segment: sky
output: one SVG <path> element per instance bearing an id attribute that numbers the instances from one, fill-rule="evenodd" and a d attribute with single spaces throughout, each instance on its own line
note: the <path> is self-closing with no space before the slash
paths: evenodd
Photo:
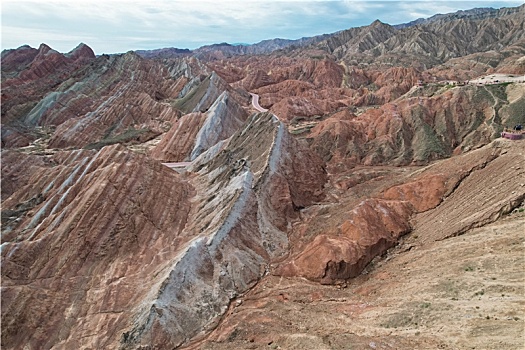
<path id="1" fill-rule="evenodd" d="M 90 46 L 96 54 L 125 52 L 132 50 L 172 47 L 193 49 L 205 45 L 222 42 L 251 44 L 263 40 L 276 38 L 295 39 L 328 33 L 369 24 L 377 19 L 390 24 L 405 23 L 418 18 L 425 18 L 438 13 L 447 13 L 479 7 L 491 7 L 495 8 L 521 6 L 524 0 L 485 1 L 421 0 L 416 1 L 300 0 L 152 0 L 1 0 L 1 49 L 16 48 L 26 44 L 37 48 L 42 42 L 61 52 L 69 52 L 81 42 Z"/>

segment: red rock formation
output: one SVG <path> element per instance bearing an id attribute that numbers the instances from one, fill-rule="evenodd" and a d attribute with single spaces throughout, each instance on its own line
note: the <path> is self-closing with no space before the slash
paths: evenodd
<path id="1" fill-rule="evenodd" d="M 180 248 L 176 242 L 182 240 L 177 235 L 185 225 L 190 206 L 188 200 L 192 190 L 173 171 L 157 163 L 115 146 L 104 149 L 95 155 L 91 152 L 77 151 L 60 154 L 55 158 L 57 165 L 44 175 L 35 171 L 25 186 L 19 188 L 3 204 L 3 208 L 9 208 L 26 198 L 41 195 L 45 199 L 22 219 L 16 229 L 7 236 L 3 236 L 2 263 L 2 346 L 9 348 L 17 348 L 25 346 L 49 348 L 57 346 L 69 348 L 115 348 L 120 340 L 119 330 L 129 325 L 135 308 L 155 284 L 155 275 L 161 271 L 163 266 L 176 256 Z"/>
<path id="2" fill-rule="evenodd" d="M 107 144 L 146 139 L 164 132 L 170 123 L 180 115 L 179 110 L 202 111 L 208 110 L 224 90 L 230 90 L 233 97 L 242 103 L 248 103 L 248 94 L 234 91 L 221 79 L 193 58 L 162 62 L 143 59 L 133 53 L 109 57 L 104 55 L 95 59 L 90 48 L 82 44 L 66 55 L 59 54 L 43 44 L 28 69 L 22 71 L 21 77 L 8 80 L 3 95 L 6 105 L 2 104 L 3 124 L 42 125 L 58 126 L 48 145 L 54 148 L 79 147 L 100 147 Z M 46 95 L 22 95 L 21 91 L 33 86 L 35 82 Z M 8 148 L 10 142 L 7 138 L 2 140 Z M 94 62 L 83 69 L 78 69 L 92 61 Z M 40 98 L 36 103 L 31 99 Z"/>
<path id="3" fill-rule="evenodd" d="M 423 176 L 415 181 L 406 183 L 401 185 L 390 188 L 384 193 L 384 198 L 388 200 L 396 200 L 409 202 L 417 212 L 422 212 L 436 207 L 442 200 L 447 190 L 448 180 L 453 180 L 442 174 L 433 174 L 429 175 Z M 457 182 L 450 181 L 449 188 Z"/>
<path id="4" fill-rule="evenodd" d="M 248 58 L 242 57 L 219 61 L 209 62 L 210 67 L 215 70 L 229 82 L 236 86 L 241 86 L 260 95 L 262 106 L 272 109 L 282 120 L 287 121 L 297 117 L 320 115 L 327 115 L 344 107 L 381 104 L 394 100 L 409 91 L 421 77 L 420 73 L 413 68 L 389 67 L 374 67 L 366 71 L 355 66 L 340 65 L 330 59 L 319 60 L 315 59 L 278 57 L 274 56 L 257 56 Z M 233 70 L 235 74 L 229 72 Z"/>
<path id="5" fill-rule="evenodd" d="M 285 57 L 267 56 L 258 56 L 254 57 L 243 57 L 215 62 L 209 62 L 210 67 L 218 72 L 227 81 L 235 86 L 239 86 L 249 91 L 255 92 L 261 95 L 261 104 L 267 108 L 277 102 L 291 96 L 305 96 L 304 93 L 326 89 L 339 89 L 342 84 L 344 69 L 332 60 L 326 59 L 322 60 L 300 59 L 294 59 Z M 287 112 L 282 108 L 275 110 L 277 115 L 284 120 L 290 120 L 295 115 L 281 115 Z M 318 108 L 324 101 L 319 100 L 309 104 L 311 110 Z M 340 106 L 335 102 L 330 101 L 328 104 L 332 110 Z M 301 108 L 297 115 L 308 115 L 307 111 L 303 109 L 306 114 L 301 114 Z M 328 107 L 322 106 L 323 114 Z"/>
<path id="6" fill-rule="evenodd" d="M 6 200 L 12 194 L 30 183 L 30 177 L 37 173 L 45 171 L 47 167 L 53 163 L 51 159 L 47 157 L 42 157 L 31 155 L 27 155 L 17 151 L 7 150 L 3 150 L 1 154 L 2 167 L 1 168 L 1 180 L 2 178 L 1 195 L 2 201 Z"/>
<path id="7" fill-rule="evenodd" d="M 176 347 L 216 322 L 227 308 L 231 297 L 244 292 L 263 275 L 268 264 L 285 253 L 288 245 L 287 232 L 289 219 L 297 217 L 297 210 L 322 198 L 326 176 L 320 160 L 308 148 L 291 137 L 282 123 L 268 113 L 256 115 L 226 142 L 220 151 L 209 150 L 199 157 L 193 166 L 201 170 L 190 178 L 194 189 L 175 172 L 144 156 L 131 153 L 120 146 L 105 147 L 98 152 L 84 151 L 60 152 L 53 156 L 44 175 L 40 172 L 43 160 L 37 158 L 39 166 L 24 176 L 18 175 L 19 168 L 9 167 L 4 172 L 11 184 L 6 193 L 13 193 L 2 203 L 9 217 L 9 231 L 3 232 L 2 269 L 3 293 L 2 344 L 16 349 L 20 344 L 36 346 L 135 348 L 145 345 Z M 24 320 L 30 319 L 46 326 L 40 331 Z M 34 205 L 25 211 L 20 207 Z"/>
<path id="8" fill-rule="evenodd" d="M 123 56 L 106 59 L 102 58 L 98 64 L 102 74 L 97 77 L 98 82 L 86 84 L 82 83 L 76 84 L 64 92 L 57 94 L 50 106 L 42 111 L 37 109 L 34 118 L 39 118 L 41 123 L 59 125 L 50 141 L 50 147 L 60 148 L 69 147 L 80 147 L 99 142 L 104 143 L 106 138 L 110 143 L 112 138 L 124 138 L 129 129 L 144 130 L 151 130 L 157 133 L 162 132 L 166 124 L 176 118 L 178 113 L 174 108 L 161 100 L 177 97 L 182 88 L 184 80 L 180 80 L 178 84 L 173 84 L 166 68 L 157 63 L 144 60 L 131 52 Z M 103 96 L 97 98 L 98 93 Z"/>
<path id="9" fill-rule="evenodd" d="M 515 166 L 518 156 L 520 145 L 507 140 L 498 140 L 483 148 L 466 154 L 439 162 L 416 172 L 402 184 L 388 188 L 379 196 L 384 199 L 365 199 L 344 216 L 344 221 L 336 227 L 325 224 L 320 232 L 313 237 L 300 233 L 310 239 L 306 245 L 297 244 L 291 257 L 277 267 L 274 274 L 284 276 L 300 276 L 323 283 L 332 284 L 358 275 L 370 261 L 396 243 L 400 236 L 413 230 L 415 235 L 423 237 L 422 241 L 427 242 L 442 239 L 489 222 L 510 211 L 521 203 L 525 197 L 525 190 L 520 181 L 523 171 L 520 166 Z M 307 219 L 311 223 L 316 221 L 316 215 L 325 215 L 323 211 Z"/>
<path id="10" fill-rule="evenodd" d="M 66 57 L 62 54 L 52 49 L 48 46 L 44 44 L 41 44 L 38 50 L 38 53 L 30 64 L 29 69 L 25 70 L 20 73 L 20 79 L 26 81 L 39 79 L 52 74 L 63 67 L 67 65 L 68 61 Z"/>
<path id="11" fill-rule="evenodd" d="M 192 181 L 197 192 L 191 217 L 184 232 L 193 239 L 185 248 L 157 293 L 149 297 L 132 327 L 123 335 L 122 342 L 124 348 L 135 348 L 149 344 L 176 347 L 202 330 L 214 326 L 226 309 L 230 299 L 252 286 L 265 272 L 267 264 L 285 253 L 288 243 L 286 232 L 288 220 L 297 215 L 295 208 L 308 205 L 322 198 L 322 186 L 326 178 L 318 158 L 288 135 L 283 124 L 268 113 L 253 116 L 245 126 L 224 143 L 220 149 L 210 149 L 193 162 L 190 171 L 200 169 Z"/>
<path id="12" fill-rule="evenodd" d="M 2 65 L 2 80 L 4 77 L 4 72 L 14 72 L 21 71 L 24 67 L 28 65 L 34 60 L 37 55 L 39 51 L 27 45 L 23 45 L 17 49 L 10 50 L 2 53 L 2 59 L 1 57 Z"/>
<path id="13" fill-rule="evenodd" d="M 66 56 L 71 59 L 75 61 L 80 60 L 88 60 L 95 58 L 95 55 L 93 51 L 90 47 L 83 43 L 80 43 L 76 48 L 69 52 Z"/>
<path id="14" fill-rule="evenodd" d="M 489 143 L 497 132 L 498 122 L 492 121 L 496 112 L 506 119 L 507 117 L 502 113 L 507 107 L 500 109 L 499 105 L 494 103 L 490 90 L 497 87 L 480 87 L 466 86 L 447 90 L 436 87 L 432 97 L 421 97 L 422 89 L 413 88 L 413 96 L 409 94 L 404 98 L 376 109 L 370 109 L 352 120 L 340 120 L 336 117 L 329 118 L 315 126 L 309 136 L 312 140 L 312 146 L 325 160 L 330 161 L 331 165 L 346 164 L 350 166 L 357 164 L 373 165 L 378 164 L 418 164 L 452 155 L 456 148 L 463 149 L 475 148 Z M 501 100 L 501 103 L 509 103 L 509 106 L 516 102 Z M 500 123 L 506 123 L 503 119 Z"/>
<path id="15" fill-rule="evenodd" d="M 286 276 L 300 276 L 326 284 L 330 284 L 353 277 L 357 276 L 373 258 L 395 244 L 400 236 L 410 231 L 409 219 L 413 209 L 406 201 L 387 201 L 375 199 L 370 199 L 359 204 L 352 212 L 348 213 L 348 218 L 338 229 L 336 234 L 321 234 L 315 237 L 311 243 L 307 245 L 299 255 L 277 269 L 276 274 Z"/>
<path id="16" fill-rule="evenodd" d="M 35 139 L 30 129 L 36 124 L 34 118 L 26 119 L 29 114 L 41 113 L 43 109 L 48 108 L 50 103 L 56 101 L 56 94 L 52 92 L 59 85 L 96 58 L 91 49 L 84 45 L 79 46 L 74 57 L 66 56 L 53 50 L 43 43 L 38 50 L 25 46 L 8 52 L 2 56 L 2 126 L 10 131 L 6 133 L 2 132 L 2 146 L 7 147 L 25 146 Z M 26 135 L 25 140 L 17 135 L 22 133 Z"/>
<path id="17" fill-rule="evenodd" d="M 314 140 L 311 146 L 326 162 L 330 161 L 336 164 L 344 161 L 350 164 L 356 164 L 360 162 L 363 151 L 363 146 L 366 142 L 367 138 L 364 125 L 359 120 L 348 120 L 347 116 L 335 115 L 334 116 L 318 124 L 312 131 L 310 137 Z"/>
<path id="18" fill-rule="evenodd" d="M 165 162 L 180 162 L 188 160 L 195 143 L 195 138 L 202 126 L 206 118 L 205 114 L 198 112 L 187 114 L 176 121 L 169 131 L 164 135 L 159 143 L 150 153 L 152 158 Z"/>
<path id="19" fill-rule="evenodd" d="M 162 140 L 152 151 L 151 155 L 156 159 L 172 162 L 193 160 L 202 153 L 219 142 L 228 138 L 236 132 L 242 126 L 246 119 L 247 115 L 245 111 L 242 107 L 229 93 L 225 91 L 217 99 L 205 114 L 199 113 L 191 113 L 178 120 Z"/>

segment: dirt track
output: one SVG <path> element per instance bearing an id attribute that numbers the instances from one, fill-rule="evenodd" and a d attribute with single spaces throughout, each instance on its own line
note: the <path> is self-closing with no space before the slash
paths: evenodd
<path id="1" fill-rule="evenodd" d="M 259 95 L 252 93 L 249 94 L 252 96 L 252 105 L 257 111 L 262 112 L 267 112 L 268 110 L 260 106 L 259 101 Z"/>
<path id="2" fill-rule="evenodd" d="M 517 76 L 505 74 L 492 74 L 490 75 L 489 75 L 472 80 L 470 80 L 470 84 L 492 84 L 496 83 L 517 82 L 525 82 L 525 76 L 523 75 Z"/>

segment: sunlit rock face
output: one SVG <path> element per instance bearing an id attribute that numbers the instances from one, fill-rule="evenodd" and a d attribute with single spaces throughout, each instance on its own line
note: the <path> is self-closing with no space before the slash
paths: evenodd
<path id="1" fill-rule="evenodd" d="M 289 221 L 297 217 L 297 210 L 323 198 L 323 187 L 326 177 L 321 160 L 305 146 L 293 139 L 279 120 L 269 113 L 252 116 L 242 128 L 225 141 L 201 155 L 194 163 L 196 174 L 186 178 L 146 157 L 134 154 L 120 146 L 108 146 L 99 151 L 80 151 L 60 152 L 48 157 L 19 156 L 22 163 L 32 164 L 29 174 L 22 174 L 15 168 L 5 171 L 12 176 L 5 194 L 11 194 L 3 203 L 6 224 L 3 234 L 2 258 L 3 262 L 3 345 L 14 347 L 23 344 L 74 347 L 111 347 L 136 348 L 147 344 L 174 347 L 212 326 L 225 311 L 231 299 L 245 292 L 265 274 L 271 261 L 283 256 L 288 248 Z M 29 317 L 45 326 L 40 332 L 24 321 Z"/>
<path id="2" fill-rule="evenodd" d="M 244 293 L 266 274 L 272 261 L 283 256 L 288 248 L 288 222 L 297 217 L 297 209 L 311 204 L 323 198 L 323 187 L 326 177 L 321 161 L 317 156 L 291 137 L 282 123 L 270 113 L 251 116 L 244 126 L 230 138 L 204 153 L 194 161 L 189 171 L 197 171 L 191 182 L 196 190 L 191 214 L 184 232 L 192 237 L 169 271 L 157 293 L 148 300 L 149 307 L 143 309 L 133 326 L 121 338 L 123 348 L 134 348 L 148 344 L 167 344 L 174 346 L 181 344 L 204 330 L 213 328 L 226 310 L 231 299 Z"/>
<path id="3" fill-rule="evenodd" d="M 283 265 L 275 272 L 279 275 L 288 276 L 300 276 L 326 284 L 331 284 L 357 276 L 372 259 L 394 245 L 400 236 L 410 231 L 409 219 L 413 211 L 409 203 L 402 201 L 388 201 L 376 199 L 370 199 L 362 202 L 348 214 L 348 219 L 336 230 L 337 234 L 320 234 L 313 239 L 298 256 L 288 263 Z"/>
<path id="4" fill-rule="evenodd" d="M 18 186 L 2 204 L 3 227 L 2 240 L 2 330 L 2 346 L 13 349 L 28 346 L 35 348 L 101 348 L 114 347 L 118 340 L 118 331 L 128 326 L 135 313 L 134 309 L 159 281 L 154 277 L 179 254 L 180 233 L 186 224 L 191 206 L 189 200 L 193 192 L 191 186 L 183 182 L 176 173 L 156 162 L 134 154 L 119 146 L 111 146 L 99 151 L 76 151 L 59 153 L 28 168 L 29 178 L 14 177 Z"/>
<path id="5" fill-rule="evenodd" d="M 177 120 L 170 130 L 165 134 L 160 142 L 151 152 L 152 157 L 167 162 L 172 162 L 193 160 L 202 153 L 219 142 L 228 138 L 241 128 L 247 117 L 247 113 L 242 107 L 228 91 L 224 91 L 215 101 L 206 113 L 196 112 L 188 114 Z"/>

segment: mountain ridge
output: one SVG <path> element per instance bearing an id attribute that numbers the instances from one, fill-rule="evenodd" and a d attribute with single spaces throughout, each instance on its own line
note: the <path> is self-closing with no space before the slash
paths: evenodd
<path id="1" fill-rule="evenodd" d="M 280 38 L 268 39 L 252 44 L 233 45 L 225 43 L 205 45 L 193 50 L 185 49 L 170 48 L 147 50 L 139 50 L 136 52 L 148 58 L 157 57 L 174 57 L 180 54 L 191 53 L 195 54 L 199 57 L 204 57 L 212 51 L 219 51 L 228 58 L 233 55 L 262 54 L 268 54 L 274 51 L 286 49 L 292 47 L 303 47 L 313 44 L 357 27 L 353 27 L 328 34 L 322 34 L 311 37 L 305 37 L 298 39 L 284 39 Z M 522 11 L 523 5 L 519 7 L 503 8 L 498 9 L 490 8 L 476 8 L 468 10 L 460 10 L 455 12 L 444 14 L 439 14 L 426 18 L 422 18 L 402 24 L 390 25 L 396 29 L 404 29 L 412 26 L 429 24 L 436 21 L 447 22 L 459 19 L 474 20 L 478 20 L 497 17 L 503 15 L 507 15 Z M 379 21 L 377 18 L 370 26 Z"/>

